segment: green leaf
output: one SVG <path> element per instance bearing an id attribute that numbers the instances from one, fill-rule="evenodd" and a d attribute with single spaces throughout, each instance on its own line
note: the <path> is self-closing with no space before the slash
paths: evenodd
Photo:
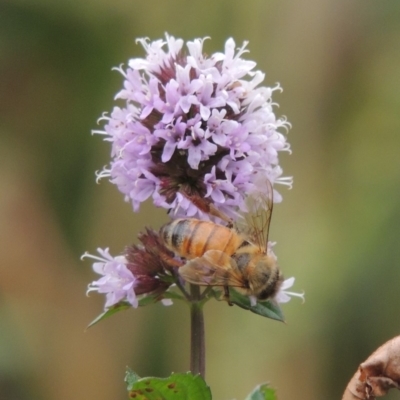
<path id="1" fill-rule="evenodd" d="M 252 306 L 249 297 L 241 294 L 231 288 L 230 289 L 230 296 L 229 296 L 231 303 L 236 305 L 244 309 L 249 310 L 254 313 L 265 317 L 279 321 L 284 322 L 284 316 L 281 309 L 277 303 L 268 300 L 266 301 L 258 301 L 256 305 Z"/>
<path id="2" fill-rule="evenodd" d="M 154 295 L 146 295 L 148 296 L 143 296 L 143 297 L 139 299 L 139 307 L 143 307 L 154 303 L 158 301 L 158 297 Z"/>
<path id="3" fill-rule="evenodd" d="M 128 370 L 126 379 L 125 379 L 128 384 L 129 398 L 137 400 L 212 400 L 210 389 L 200 375 L 193 375 L 190 373 L 176 373 L 167 378 L 160 378 L 150 377 L 137 379 L 137 375 L 130 370 Z"/>
<path id="4" fill-rule="evenodd" d="M 275 389 L 270 388 L 268 384 L 262 384 L 258 386 L 257 386 L 252 393 L 248 396 L 247 396 L 245 400 L 277 400 L 276 393 Z"/>
<path id="5" fill-rule="evenodd" d="M 125 381 L 127 384 L 128 389 L 132 387 L 140 378 L 133 370 L 128 367 L 126 372 Z"/>
<path id="6" fill-rule="evenodd" d="M 120 311 L 122 311 L 132 307 L 130 303 L 126 302 L 120 302 L 110 307 L 105 311 L 98 316 L 89 324 L 87 328 L 89 328 L 93 326 L 99 322 L 111 316 Z"/>
<path id="7" fill-rule="evenodd" d="M 125 309 L 133 308 L 131 304 L 125 301 L 122 301 L 110 307 L 98 316 L 89 324 L 87 328 L 89 328 L 101 321 L 111 316 L 120 311 L 127 310 Z M 161 298 L 155 294 L 151 295 L 144 296 L 139 299 L 139 307 L 141 307 L 158 302 Z M 164 298 L 179 299 L 183 298 L 177 294 L 165 292 L 163 296 Z"/>

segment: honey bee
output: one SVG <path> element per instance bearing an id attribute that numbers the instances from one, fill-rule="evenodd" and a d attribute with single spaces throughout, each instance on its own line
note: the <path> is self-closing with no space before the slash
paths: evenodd
<path id="1" fill-rule="evenodd" d="M 233 287 L 239 292 L 250 297 L 252 304 L 257 300 L 266 300 L 273 297 L 279 289 L 283 280 L 283 276 L 276 262 L 276 258 L 268 250 L 268 236 L 273 206 L 272 185 L 268 182 L 269 189 L 267 194 L 250 197 L 248 203 L 250 213 L 244 215 L 243 221 L 238 228 L 228 227 L 212 222 L 189 218 L 177 219 L 163 226 L 160 231 L 160 236 L 167 248 L 188 261 L 178 269 L 180 276 L 190 283 L 203 286 L 224 286 L 225 298 L 229 302 L 229 287 Z"/>

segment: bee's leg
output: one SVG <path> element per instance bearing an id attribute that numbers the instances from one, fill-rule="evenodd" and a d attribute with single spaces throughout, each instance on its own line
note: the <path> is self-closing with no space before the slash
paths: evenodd
<path id="1" fill-rule="evenodd" d="M 229 288 L 228 286 L 224 286 L 224 300 L 226 300 L 227 301 L 229 306 L 233 306 L 232 302 L 230 300 Z"/>
<path id="2" fill-rule="evenodd" d="M 190 193 L 187 188 L 181 187 L 179 192 L 182 194 L 189 200 L 198 208 L 202 211 L 211 215 L 219 218 L 227 223 L 231 228 L 233 225 L 233 220 L 225 214 L 217 209 L 210 200 L 201 197 L 197 194 Z"/>
<path id="3" fill-rule="evenodd" d="M 159 256 L 161 260 L 165 262 L 171 270 L 172 269 L 177 269 L 183 266 L 184 264 L 184 262 L 178 260 L 166 252 L 160 252 Z"/>
<path id="4" fill-rule="evenodd" d="M 232 218 L 228 217 L 227 215 L 220 211 L 211 203 L 209 206 L 209 214 L 215 216 L 228 223 L 228 227 L 232 228 L 233 226 L 233 222 Z"/>

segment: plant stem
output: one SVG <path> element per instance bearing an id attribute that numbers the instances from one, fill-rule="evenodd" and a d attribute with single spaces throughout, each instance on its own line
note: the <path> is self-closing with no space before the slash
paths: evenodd
<path id="1" fill-rule="evenodd" d="M 190 369 L 193 374 L 199 374 L 205 379 L 205 341 L 204 326 L 203 305 L 201 301 L 201 294 L 199 286 L 191 284 L 190 286 L 191 300 L 190 309 L 191 307 L 191 352 Z"/>

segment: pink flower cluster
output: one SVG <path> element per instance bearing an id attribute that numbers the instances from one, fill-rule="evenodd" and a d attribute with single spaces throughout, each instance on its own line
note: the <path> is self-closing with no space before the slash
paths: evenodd
<path id="1" fill-rule="evenodd" d="M 185 49 L 183 40 L 166 35 L 166 39 L 150 42 L 146 39 L 139 39 L 146 52 L 146 58 L 130 59 L 128 69 L 118 68 L 124 78 L 124 87 L 115 97 L 124 102 L 124 106 L 115 106 L 110 115 L 105 114 L 102 118 L 105 122 L 104 131 L 99 131 L 112 146 L 110 165 L 99 173 L 99 177 L 108 177 L 133 205 L 135 212 L 143 201 L 152 198 L 154 204 L 172 211 L 178 216 L 208 217 L 191 202 L 188 193 L 207 199 L 219 210 L 232 216 L 238 210 L 245 210 L 245 196 L 250 192 L 266 190 L 265 180 L 291 185 L 291 178 L 283 177 L 278 158 L 279 151 L 289 151 L 289 145 L 283 132 L 290 126 L 284 118 L 276 118 L 273 109 L 272 93 L 280 88 L 278 84 L 274 88 L 259 86 L 264 78 L 264 73 L 254 70 L 257 63 L 241 58 L 246 51 L 247 42 L 237 49 L 233 39 L 227 39 L 224 53 L 215 53 L 208 57 L 203 55 L 203 39 L 188 41 Z M 279 193 L 275 193 L 274 201 L 280 201 Z"/>

